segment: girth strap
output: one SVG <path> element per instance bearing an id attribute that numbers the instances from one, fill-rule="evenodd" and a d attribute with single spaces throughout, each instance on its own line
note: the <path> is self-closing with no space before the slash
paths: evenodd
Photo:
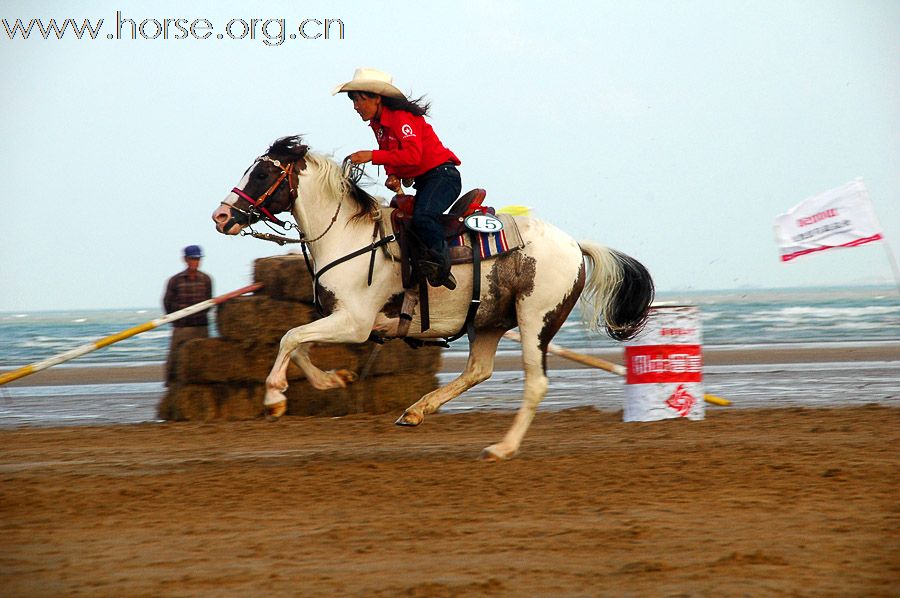
<path id="1" fill-rule="evenodd" d="M 480 305 L 481 267 L 481 260 L 480 251 L 473 249 L 473 288 L 472 297 L 467 314 L 466 321 L 466 330 L 468 338 L 470 344 L 475 340 L 475 327 L 474 322 L 476 313 Z M 473 248 L 477 248 L 478 237 L 478 233 L 470 230 L 469 234 Z"/>
<path id="2" fill-rule="evenodd" d="M 447 339 L 448 343 L 462 337 L 465 332 L 471 345 L 475 338 L 475 317 L 480 304 L 481 270 L 481 258 L 480 253 L 477 249 L 472 252 L 473 280 L 472 296 L 467 313 L 465 323 L 459 332 L 455 335 Z M 469 231 L 469 235 L 473 247 L 477 247 L 478 235 L 477 231 Z"/>
<path id="3" fill-rule="evenodd" d="M 419 282 L 419 304 L 420 310 L 421 330 L 423 333 L 430 328 L 430 315 L 428 291 L 429 285 L 424 276 L 421 276 Z"/>
<path id="4" fill-rule="evenodd" d="M 481 259 L 480 252 L 476 250 L 473 254 L 472 262 L 473 270 L 473 280 L 472 297 L 467 312 L 465 322 L 457 334 L 442 340 L 424 340 L 406 337 L 402 338 L 413 348 L 418 348 L 422 346 L 431 346 L 435 345 L 448 348 L 450 342 L 457 340 L 466 334 L 470 345 L 474 340 L 476 335 L 475 324 L 475 317 L 480 306 L 481 266 Z M 474 247 L 478 240 L 476 231 L 469 232 Z M 424 331 L 427 316 L 423 309 L 422 318 Z"/>

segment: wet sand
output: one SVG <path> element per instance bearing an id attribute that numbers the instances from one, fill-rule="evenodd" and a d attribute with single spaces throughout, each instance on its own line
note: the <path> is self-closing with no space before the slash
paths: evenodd
<path id="1" fill-rule="evenodd" d="M 703 356 L 705 365 L 748 365 L 772 363 L 818 363 L 864 361 L 900 361 L 900 343 L 880 343 L 876 344 L 850 344 L 819 347 L 767 346 L 761 348 L 727 347 L 704 348 Z M 8 387 L 90 384 L 103 384 L 136 382 L 161 382 L 165 376 L 162 363 L 145 365 L 106 367 L 102 366 L 74 367 L 59 366 L 45 370 L 10 383 Z M 495 361 L 495 370 L 500 371 L 515 371 L 521 369 L 520 354 L 511 352 L 505 352 L 498 355 Z M 441 372 L 459 372 L 465 367 L 466 355 L 444 351 Z M 571 369 L 583 369 L 589 367 L 551 354 L 548 358 L 548 368 L 552 370 Z M 588 353 L 601 359 L 620 364 L 624 361 L 620 350 L 595 350 Z M 0 369 L 0 374 L 12 368 Z"/>
<path id="2" fill-rule="evenodd" d="M 371 596 L 614 596 L 633 595 L 752 596 L 893 596 L 900 585 L 900 541 L 897 486 L 900 409 L 880 406 L 828 409 L 716 410 L 704 420 L 622 424 L 620 414 L 586 409 L 542 413 L 534 423 L 519 457 L 507 463 L 487 464 L 474 460 L 481 448 L 499 439 L 511 421 L 511 413 L 434 414 L 420 428 L 398 428 L 387 417 L 287 418 L 280 421 L 119 425 L 0 431 L 0 578 L 3 596 L 211 596 L 234 595 Z"/>

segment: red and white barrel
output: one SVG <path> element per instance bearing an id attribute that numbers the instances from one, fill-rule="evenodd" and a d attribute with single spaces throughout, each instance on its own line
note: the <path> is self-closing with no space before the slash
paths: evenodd
<path id="1" fill-rule="evenodd" d="M 658 305 L 651 308 L 648 320 L 643 332 L 625 347 L 625 360 L 627 369 L 623 421 L 653 421 L 676 418 L 702 420 L 705 414 L 704 395 L 702 384 L 701 328 L 698 307 L 690 305 Z"/>

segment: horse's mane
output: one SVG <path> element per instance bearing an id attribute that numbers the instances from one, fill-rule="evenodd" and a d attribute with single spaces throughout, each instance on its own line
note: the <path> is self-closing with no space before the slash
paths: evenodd
<path id="1" fill-rule="evenodd" d="M 305 159 L 317 169 L 315 177 L 316 184 L 335 197 L 341 197 L 345 194 L 351 198 L 357 206 L 357 211 L 353 218 L 360 218 L 368 215 L 378 208 L 378 201 L 355 183 L 344 177 L 340 166 L 333 160 L 326 156 L 309 152 Z"/>
<path id="2" fill-rule="evenodd" d="M 333 160 L 326 156 L 310 152 L 308 147 L 303 142 L 301 137 L 297 135 L 280 138 L 273 143 L 266 154 L 291 161 L 303 160 L 315 167 L 314 183 L 329 195 L 335 197 L 342 197 L 346 195 L 354 201 L 358 209 L 352 218 L 357 219 L 368 215 L 378 208 L 379 202 L 355 183 L 344 177 L 340 166 Z"/>

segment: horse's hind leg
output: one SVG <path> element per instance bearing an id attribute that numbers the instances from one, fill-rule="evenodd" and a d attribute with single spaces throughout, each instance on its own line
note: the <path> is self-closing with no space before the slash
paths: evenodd
<path id="1" fill-rule="evenodd" d="M 335 388 L 345 388 L 348 382 L 353 382 L 357 380 L 357 376 L 353 371 L 342 369 L 325 371 L 313 364 L 309 357 L 310 342 L 302 344 L 290 354 L 291 359 L 304 373 L 308 382 L 317 390 L 327 390 Z"/>
<path id="2" fill-rule="evenodd" d="M 424 420 L 425 416 L 435 412 L 444 404 L 476 385 L 489 378 L 493 374 L 494 359 L 499 341 L 505 331 L 501 329 L 478 330 L 471 346 L 467 363 L 463 372 L 455 379 L 446 385 L 425 395 L 418 401 L 409 407 L 395 423 L 399 425 L 410 426 L 416 426 Z"/>
<path id="3" fill-rule="evenodd" d="M 581 264 L 572 287 L 558 303 L 550 309 L 546 309 L 546 301 L 543 308 L 536 307 L 532 298 L 526 297 L 518 302 L 516 311 L 520 329 L 523 365 L 525 381 L 523 402 L 515 417 L 512 425 L 501 442 L 485 448 L 481 455 L 482 459 L 492 461 L 511 458 L 518 452 L 522 441 L 534 417 L 537 408 L 547 392 L 548 380 L 546 373 L 546 353 L 551 340 L 562 326 L 580 296 L 585 283 L 585 272 L 583 264 Z"/>
<path id="4" fill-rule="evenodd" d="M 544 364 L 546 353 L 546 347 L 542 347 L 537 332 L 525 330 L 520 325 L 523 365 L 525 380 L 523 402 L 515 417 L 514 421 L 502 441 L 484 449 L 481 454 L 482 459 L 492 461 L 508 459 L 514 456 L 518 451 L 522 441 L 535 415 L 537 407 L 544 397 L 548 387 L 548 379 L 545 372 Z"/>

